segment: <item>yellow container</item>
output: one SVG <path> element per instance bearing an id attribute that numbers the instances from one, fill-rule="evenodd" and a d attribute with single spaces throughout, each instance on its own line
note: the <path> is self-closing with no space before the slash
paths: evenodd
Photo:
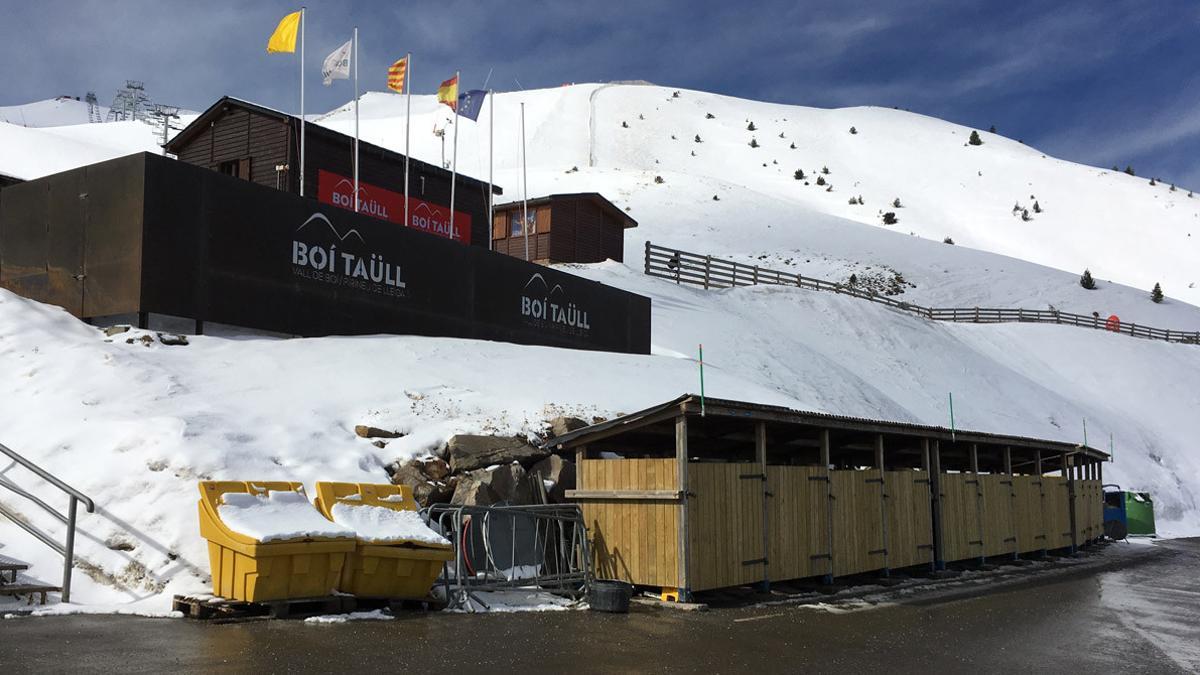
<path id="1" fill-rule="evenodd" d="M 198 484 L 201 496 L 198 504 L 201 534 L 208 542 L 214 595 L 230 599 L 253 602 L 327 596 L 337 588 L 348 555 L 355 551 L 356 539 L 349 537 L 307 537 L 263 543 L 251 536 L 233 530 L 221 519 L 219 508 L 228 493 L 262 495 L 275 491 L 304 493 L 302 483 L 286 482 L 203 481 Z"/>
<path id="2" fill-rule="evenodd" d="M 351 555 L 342 574 L 340 590 L 362 597 L 421 599 L 427 597 L 442 568 L 442 563 L 453 558 L 453 547 L 448 543 L 434 543 L 409 539 L 394 541 L 380 541 L 360 532 L 357 546 Z M 327 482 L 317 482 L 315 506 L 330 520 L 334 520 L 333 506 L 340 503 L 352 508 L 381 507 L 394 511 L 417 511 L 417 505 L 408 486 Z M 342 522 L 344 526 L 354 527 L 349 523 Z"/>

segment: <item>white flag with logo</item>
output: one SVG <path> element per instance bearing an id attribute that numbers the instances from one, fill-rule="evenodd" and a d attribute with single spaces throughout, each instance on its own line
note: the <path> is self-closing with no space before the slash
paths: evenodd
<path id="1" fill-rule="evenodd" d="M 332 53 L 324 60 L 322 71 L 324 85 L 329 87 L 334 79 L 348 79 L 350 76 L 350 61 L 352 53 L 352 41 L 348 41 Z"/>

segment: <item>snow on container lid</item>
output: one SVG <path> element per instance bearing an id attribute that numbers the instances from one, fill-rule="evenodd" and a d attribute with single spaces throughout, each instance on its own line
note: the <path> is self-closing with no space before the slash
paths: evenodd
<path id="1" fill-rule="evenodd" d="M 401 485 L 318 481 L 316 485 L 316 507 L 326 517 L 357 532 L 360 543 L 377 544 L 410 543 L 439 548 L 450 548 L 450 543 L 427 525 L 417 512 L 418 506 L 409 487 Z"/>
<path id="2" fill-rule="evenodd" d="M 366 504 L 352 504 L 339 501 L 332 506 L 331 513 L 334 521 L 357 532 L 359 540 L 374 543 L 392 543 L 409 542 L 442 546 L 447 546 L 451 543 L 428 527 L 417 512 L 410 510 L 396 510 L 382 506 L 377 506 Z"/>
<path id="3" fill-rule="evenodd" d="M 311 538 L 348 538 L 356 536 L 354 531 L 324 518 L 308 500 L 304 492 L 282 491 L 267 491 L 260 495 L 241 493 L 225 493 L 217 509 L 219 517 L 229 529 L 264 543 Z"/>

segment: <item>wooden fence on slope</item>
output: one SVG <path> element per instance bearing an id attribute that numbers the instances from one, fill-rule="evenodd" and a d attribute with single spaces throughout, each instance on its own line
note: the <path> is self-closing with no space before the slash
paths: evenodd
<path id="1" fill-rule="evenodd" d="M 715 289 L 757 285 L 783 285 L 821 291 L 829 291 L 881 304 L 932 320 L 977 323 L 1001 323 L 1014 322 L 1068 325 L 1116 332 L 1131 336 L 1200 346 L 1200 331 L 1185 331 L 1164 329 L 1124 322 L 1109 323 L 1105 318 L 1051 310 L 988 308 L 940 308 L 926 307 L 844 284 L 736 262 L 646 243 L 644 273 L 649 276 Z"/>

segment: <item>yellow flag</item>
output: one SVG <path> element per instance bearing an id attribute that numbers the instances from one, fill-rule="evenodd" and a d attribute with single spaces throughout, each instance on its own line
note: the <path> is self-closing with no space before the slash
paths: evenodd
<path id="1" fill-rule="evenodd" d="M 440 83 L 437 93 L 438 102 L 445 104 L 453 110 L 456 110 L 458 99 L 458 75 Z"/>
<path id="2" fill-rule="evenodd" d="M 278 53 L 282 52 L 293 53 L 295 49 L 298 30 L 302 15 L 301 10 L 287 15 L 281 20 L 269 40 L 267 48 L 267 53 Z"/>

